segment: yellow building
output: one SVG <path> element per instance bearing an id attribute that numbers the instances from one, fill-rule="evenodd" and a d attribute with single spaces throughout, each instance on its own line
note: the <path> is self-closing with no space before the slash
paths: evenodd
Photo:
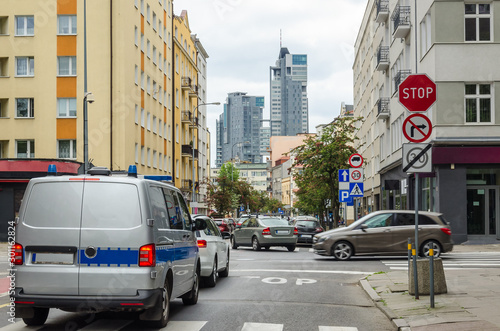
<path id="1" fill-rule="evenodd" d="M 186 12 L 177 17 L 173 13 L 173 0 L 86 0 L 86 21 L 84 17 L 84 0 L 2 0 L 0 11 L 0 158 L 66 159 L 84 163 L 83 112 L 84 99 L 88 101 L 88 157 L 93 165 L 107 167 L 113 170 L 127 170 L 129 165 L 136 164 L 140 174 L 170 175 L 177 187 L 193 188 L 189 180 L 199 181 L 193 168 L 193 153 L 197 160 L 198 88 L 197 49 L 192 39 Z M 86 31 L 87 76 L 85 70 L 84 33 Z M 89 94 L 85 97 L 85 80 Z"/>

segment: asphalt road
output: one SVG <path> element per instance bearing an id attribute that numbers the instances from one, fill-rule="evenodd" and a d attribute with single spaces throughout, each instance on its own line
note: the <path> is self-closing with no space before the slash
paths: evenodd
<path id="1" fill-rule="evenodd" d="M 305 245 L 297 248 L 295 252 L 289 252 L 284 248 L 273 248 L 268 251 L 253 252 L 249 247 L 231 251 L 230 273 L 228 278 L 219 279 L 216 288 L 201 288 L 198 304 L 191 306 L 184 306 L 180 299 L 172 300 L 170 322 L 164 330 L 176 331 L 241 330 L 249 331 L 308 330 L 333 331 L 342 326 L 348 330 L 394 330 L 392 324 L 372 303 L 358 284 L 359 279 L 371 273 L 386 271 L 395 268 L 405 268 L 406 261 L 404 257 L 357 257 L 345 262 L 340 262 L 330 258 L 320 257 L 312 253 L 310 247 Z M 116 314 L 80 315 L 52 309 L 45 327 L 29 328 L 29 330 L 146 330 L 149 329 L 132 314 Z M 496 258 L 500 264 L 500 255 L 451 254 L 443 256 L 444 266 L 466 268 L 474 262 L 483 261 L 485 265 Z M 0 330 L 24 330 L 28 329 L 19 318 L 14 325 L 8 321 L 8 297 L 4 292 L 0 297 Z M 7 265 L 1 257 L 0 270 L 6 270 Z"/>

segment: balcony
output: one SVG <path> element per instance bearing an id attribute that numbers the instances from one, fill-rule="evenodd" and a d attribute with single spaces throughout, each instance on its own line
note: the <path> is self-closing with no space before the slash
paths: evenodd
<path id="1" fill-rule="evenodd" d="M 195 159 L 197 159 L 199 156 L 199 151 L 196 149 L 193 150 L 192 146 L 190 145 L 182 145 L 181 149 L 181 153 L 183 157 L 193 157 L 193 151 Z"/>
<path id="2" fill-rule="evenodd" d="M 377 51 L 377 65 L 376 69 L 379 71 L 384 71 L 388 69 L 389 65 L 389 46 L 379 46 L 378 50 Z"/>
<path id="3" fill-rule="evenodd" d="M 181 122 L 184 123 L 192 123 L 192 115 L 190 111 L 182 111 L 181 116 Z"/>
<path id="4" fill-rule="evenodd" d="M 189 96 L 195 98 L 199 97 L 198 96 L 198 87 L 197 85 L 193 85 L 192 84 L 191 89 L 189 92 Z"/>
<path id="5" fill-rule="evenodd" d="M 378 0 L 376 4 L 377 6 L 376 22 L 381 23 L 386 22 L 387 19 L 389 15 L 389 0 Z"/>
<path id="6" fill-rule="evenodd" d="M 390 98 L 385 97 L 378 99 L 377 106 L 378 110 L 377 114 L 377 118 L 379 119 L 383 119 L 384 120 L 390 117 L 390 107 L 389 109 L 390 102 Z"/>
<path id="7" fill-rule="evenodd" d="M 191 191 L 192 189 L 192 180 L 187 180 L 183 179 L 181 183 L 181 190 L 184 191 Z"/>
<path id="8" fill-rule="evenodd" d="M 181 88 L 184 90 L 190 90 L 192 85 L 192 81 L 190 77 L 182 77 L 181 80 Z"/>
<path id="9" fill-rule="evenodd" d="M 392 15 L 391 19 L 393 22 L 393 38 L 405 38 L 408 34 L 410 30 L 410 6 L 401 6 L 397 5 Z"/>
<path id="10" fill-rule="evenodd" d="M 411 70 L 402 70 L 398 71 L 394 78 L 393 78 L 395 86 L 394 91 L 394 93 L 398 91 L 398 88 L 401 83 L 411 74 Z"/>

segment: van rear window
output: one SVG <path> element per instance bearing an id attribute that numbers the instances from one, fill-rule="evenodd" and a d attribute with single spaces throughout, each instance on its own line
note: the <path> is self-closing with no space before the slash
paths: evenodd
<path id="1" fill-rule="evenodd" d="M 85 190 L 83 206 L 83 213 L 82 228 L 130 228 L 140 226 L 141 222 L 141 214 L 138 190 L 134 184 L 119 183 L 85 182 Z"/>
<path id="2" fill-rule="evenodd" d="M 34 227 L 45 228 L 57 227 L 58 228 L 79 228 L 83 186 L 83 182 L 49 182 L 47 183 L 38 183 L 34 185 L 28 198 L 23 221 L 26 224 Z"/>

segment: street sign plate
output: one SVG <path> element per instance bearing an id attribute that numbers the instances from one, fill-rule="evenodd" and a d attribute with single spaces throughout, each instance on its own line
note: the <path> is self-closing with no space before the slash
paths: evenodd
<path id="1" fill-rule="evenodd" d="M 357 154 L 352 154 L 349 158 L 349 162 L 350 166 L 354 168 L 358 168 L 362 166 L 363 162 L 363 157 L 359 154 L 355 153 Z"/>
<path id="2" fill-rule="evenodd" d="M 352 183 L 354 182 L 361 183 L 363 182 L 364 172 L 362 168 L 350 168 L 349 171 L 349 182 Z"/>
<path id="3" fill-rule="evenodd" d="M 428 149 L 408 170 L 407 168 L 406 172 L 411 173 L 428 173 L 432 172 L 432 149 Z M 429 144 L 421 144 L 405 143 L 402 148 L 403 154 L 403 163 L 402 165 L 403 169 L 407 167 Z"/>
<path id="4" fill-rule="evenodd" d="M 348 202 L 353 199 L 349 196 L 349 191 L 347 190 L 339 190 L 339 202 Z"/>
<path id="5" fill-rule="evenodd" d="M 339 190 L 349 190 L 349 182 L 339 182 Z"/>
<path id="6" fill-rule="evenodd" d="M 349 182 L 349 170 L 347 169 L 339 169 L 339 182 Z"/>
<path id="7" fill-rule="evenodd" d="M 430 120 L 427 116 L 420 114 L 412 114 L 404 120 L 403 125 L 403 133 L 406 138 L 411 142 L 417 143 L 422 142 L 428 139 L 432 132 L 432 124 Z"/>
<path id="8" fill-rule="evenodd" d="M 349 196 L 354 197 L 363 197 L 364 188 L 364 184 L 362 183 L 350 183 L 349 186 Z"/>
<path id="9" fill-rule="evenodd" d="M 399 97 L 399 101 L 409 112 L 425 112 L 437 101 L 436 83 L 425 74 L 414 74 L 409 76 L 398 86 Z"/>

